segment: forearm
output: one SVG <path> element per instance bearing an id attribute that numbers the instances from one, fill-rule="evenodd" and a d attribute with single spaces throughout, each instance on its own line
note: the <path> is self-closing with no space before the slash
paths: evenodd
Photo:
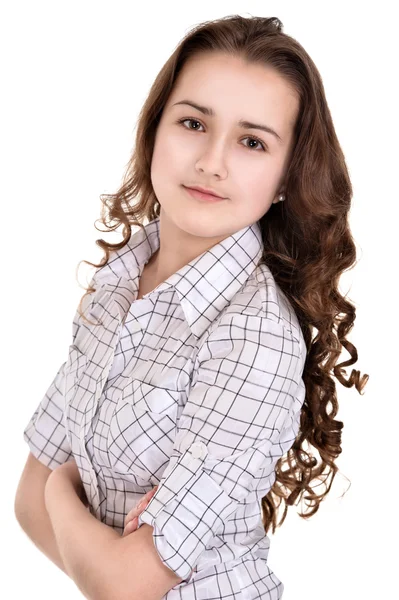
<path id="1" fill-rule="evenodd" d="M 108 596 L 102 595 L 109 585 L 109 581 L 113 583 L 116 598 L 116 589 L 119 583 L 117 576 L 113 577 L 114 562 L 113 557 L 114 542 L 121 537 L 115 530 L 98 520 L 90 513 L 86 509 L 69 481 L 58 478 L 56 494 L 46 494 L 46 504 L 54 534 L 56 544 L 67 574 L 71 577 L 85 597 L 91 600 L 99 600 Z"/>
<path id="2" fill-rule="evenodd" d="M 68 575 L 66 570 L 58 548 L 53 529 L 46 507 L 45 508 L 44 502 L 35 513 L 29 518 L 27 523 L 19 521 L 22 529 L 39 550 L 67 575 Z"/>

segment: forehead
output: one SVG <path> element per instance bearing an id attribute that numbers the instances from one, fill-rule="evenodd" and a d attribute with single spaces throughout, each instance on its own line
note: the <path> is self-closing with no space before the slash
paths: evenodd
<path id="1" fill-rule="evenodd" d="M 299 104 L 299 100 L 296 92 L 282 76 L 273 69 L 260 64 L 250 64 L 238 57 L 233 57 L 218 53 L 209 53 L 191 57 L 184 65 L 176 81 L 165 108 L 171 109 L 174 103 L 185 98 L 189 98 L 199 104 L 212 108 L 215 114 L 213 118 L 225 120 L 252 119 L 273 121 L 274 126 L 285 132 L 294 124 Z M 180 110 L 189 108 L 180 106 Z M 179 110 L 177 106 L 173 110 Z"/>

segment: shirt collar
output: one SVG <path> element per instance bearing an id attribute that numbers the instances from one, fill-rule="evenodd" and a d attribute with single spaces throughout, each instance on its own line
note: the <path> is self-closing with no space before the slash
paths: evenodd
<path id="1" fill-rule="evenodd" d="M 195 336 L 200 337 L 228 304 L 254 271 L 258 265 L 263 253 L 262 235 L 259 223 L 256 222 L 232 234 L 182 267 L 143 298 L 152 297 L 173 287 L 177 294 L 188 325 Z M 118 288 L 118 293 L 130 286 L 129 300 L 132 301 L 131 292 L 137 291 L 140 277 L 145 265 L 159 248 L 160 241 L 159 237 L 160 217 L 158 216 L 133 234 L 125 246 L 119 250 L 114 251 L 108 263 L 97 270 L 94 276 L 94 287 L 98 283 L 110 290 Z M 124 286 L 119 285 L 121 277 L 124 281 Z"/>

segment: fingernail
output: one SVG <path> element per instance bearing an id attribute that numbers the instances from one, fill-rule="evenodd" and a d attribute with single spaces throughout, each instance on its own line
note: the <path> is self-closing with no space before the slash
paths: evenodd
<path id="1" fill-rule="evenodd" d="M 124 535 L 129 535 L 127 534 L 131 533 L 132 527 L 130 522 L 129 525 L 125 527 L 124 531 Z"/>

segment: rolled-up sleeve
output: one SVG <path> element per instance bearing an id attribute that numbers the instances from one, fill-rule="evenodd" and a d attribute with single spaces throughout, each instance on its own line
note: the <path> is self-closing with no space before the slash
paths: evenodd
<path id="1" fill-rule="evenodd" d="M 65 366 L 68 361 L 64 361 L 60 366 L 56 374 L 25 428 L 23 432 L 23 437 L 33 455 L 41 462 L 53 470 L 70 459 L 72 452 L 67 436 L 65 424 L 65 403 L 64 399 L 65 377 Z M 77 309 L 72 320 L 72 343 L 75 342 L 79 329 L 82 325 L 82 319 Z M 84 312 L 90 302 L 89 298 L 84 300 L 82 306 Z M 90 285 L 94 282 L 93 278 Z"/>
<path id="2" fill-rule="evenodd" d="M 291 448 L 298 432 L 300 412 L 305 396 L 305 388 L 302 377 L 306 352 L 303 338 L 299 341 L 284 325 L 263 317 L 251 315 L 230 315 L 219 323 L 199 349 L 194 367 L 192 385 L 178 424 L 172 455 L 159 483 L 158 489 L 138 519 L 138 526 L 147 523 L 153 527 L 153 541 L 162 562 L 184 581 L 189 581 L 201 553 L 223 526 L 225 521 L 242 505 L 256 500 L 261 489 L 262 497 L 269 492 L 275 480 L 275 465 L 279 458 Z"/>
<path id="3" fill-rule="evenodd" d="M 41 462 L 53 470 L 58 466 L 69 460 L 72 454 L 70 445 L 66 435 L 64 420 L 64 396 L 63 391 L 64 373 L 65 361 L 59 368 L 57 373 L 45 394 L 28 423 L 23 433 L 23 437 L 33 455 Z"/>

